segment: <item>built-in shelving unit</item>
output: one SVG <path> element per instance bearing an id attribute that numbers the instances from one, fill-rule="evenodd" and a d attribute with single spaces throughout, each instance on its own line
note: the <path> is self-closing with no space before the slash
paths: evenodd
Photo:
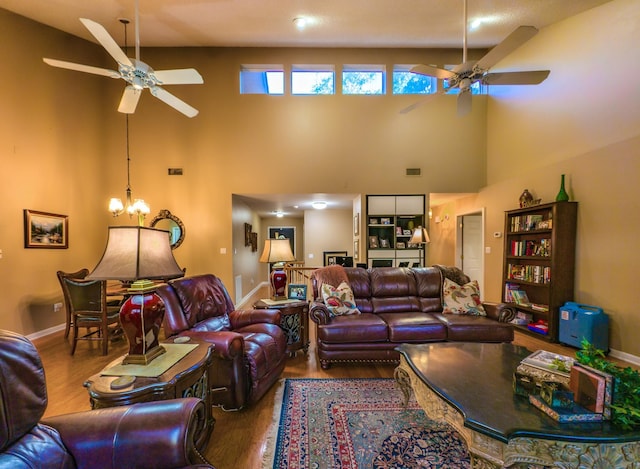
<path id="1" fill-rule="evenodd" d="M 365 240 L 367 248 L 367 261 L 369 267 L 384 266 L 424 266 L 425 250 L 423 245 L 412 245 L 410 241 L 413 229 L 424 225 L 425 215 L 425 195 L 368 195 L 366 216 L 367 236 Z"/>
<path id="2" fill-rule="evenodd" d="M 503 302 L 515 304 L 521 323 L 515 326 L 528 333 L 552 342 L 558 342 L 558 316 L 560 307 L 567 301 L 573 301 L 574 292 L 575 250 L 577 210 L 577 202 L 556 202 L 508 211 L 505 215 L 505 223 L 503 277 Z M 546 322 L 547 329 L 531 326 L 541 321 Z"/>

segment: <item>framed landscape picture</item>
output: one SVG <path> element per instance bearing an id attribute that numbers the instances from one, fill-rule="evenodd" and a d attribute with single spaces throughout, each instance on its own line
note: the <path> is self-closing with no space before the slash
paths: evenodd
<path id="1" fill-rule="evenodd" d="M 24 211 L 24 242 L 25 248 L 33 248 L 64 249 L 68 248 L 68 216 L 26 209 Z"/>

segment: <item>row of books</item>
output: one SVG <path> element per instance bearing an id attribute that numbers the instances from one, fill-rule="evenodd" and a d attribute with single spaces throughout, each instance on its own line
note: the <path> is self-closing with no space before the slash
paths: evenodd
<path id="1" fill-rule="evenodd" d="M 520 240 L 522 241 L 512 240 L 510 246 L 510 254 L 514 256 L 551 257 L 551 239 L 545 238 L 538 240 Z"/>
<path id="2" fill-rule="evenodd" d="M 542 229 L 552 229 L 552 212 L 549 212 L 547 219 L 544 219 L 543 215 L 537 214 L 514 216 L 510 218 L 510 232 L 517 232 L 532 231 Z"/>
<path id="3" fill-rule="evenodd" d="M 564 379 L 542 382 L 539 389 L 529 395 L 529 401 L 536 407 L 554 419 L 559 422 L 597 422 L 610 419 L 614 388 L 614 380 L 612 375 L 579 363 L 569 357 L 545 351 L 539 350 L 522 360 L 520 370 L 524 367 L 532 367 L 556 374 Z"/>
<path id="4" fill-rule="evenodd" d="M 545 284 L 550 282 L 551 278 L 551 269 L 549 266 L 513 264 L 509 263 L 507 269 L 507 273 L 508 279 L 520 280 L 532 283 L 536 283 Z"/>

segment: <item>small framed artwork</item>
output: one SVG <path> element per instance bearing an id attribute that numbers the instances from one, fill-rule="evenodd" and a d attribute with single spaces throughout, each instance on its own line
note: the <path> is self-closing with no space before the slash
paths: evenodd
<path id="1" fill-rule="evenodd" d="M 396 244 L 396 248 L 399 249 L 405 249 L 405 242 L 397 242 Z"/>
<path id="2" fill-rule="evenodd" d="M 68 216 L 26 209 L 24 211 L 24 248 L 68 249 Z"/>
<path id="3" fill-rule="evenodd" d="M 303 301 L 307 300 L 307 285 L 303 284 L 288 284 L 288 299 L 297 299 Z"/>
<path id="4" fill-rule="evenodd" d="M 398 226 L 396 228 L 396 235 L 402 235 L 403 233 L 402 227 Z"/>
<path id="5" fill-rule="evenodd" d="M 354 232 L 354 236 L 358 236 L 359 234 L 359 230 L 360 218 L 358 213 L 356 213 L 356 214 L 354 217 L 354 229 L 353 227 Z"/>
<path id="6" fill-rule="evenodd" d="M 374 235 L 370 236 L 369 237 L 369 248 L 372 249 L 378 248 L 380 247 L 379 245 L 378 236 Z"/>
<path id="7" fill-rule="evenodd" d="M 409 237 L 412 233 L 411 230 L 407 229 L 406 229 L 404 230 L 403 230 L 402 234 L 405 235 L 409 235 Z"/>
<path id="8" fill-rule="evenodd" d="M 371 225 L 375 225 L 379 224 L 379 219 L 377 218 L 370 218 L 369 220 L 369 224 Z"/>
<path id="9" fill-rule="evenodd" d="M 245 246 L 252 246 L 251 237 L 252 229 L 252 225 L 250 224 L 246 223 L 244 224 L 245 232 L 244 230 L 245 236 Z"/>
<path id="10" fill-rule="evenodd" d="M 391 224 L 391 220 L 392 219 L 383 217 L 383 218 L 380 219 L 380 224 L 387 225 Z"/>
<path id="11" fill-rule="evenodd" d="M 359 260 L 359 240 L 354 240 L 354 248 L 353 253 L 354 261 L 358 262 Z"/>
<path id="12" fill-rule="evenodd" d="M 347 251 L 326 251 L 323 253 L 324 259 L 324 266 L 332 265 L 336 265 L 336 257 L 346 257 L 347 255 Z"/>
<path id="13" fill-rule="evenodd" d="M 385 238 L 381 238 L 380 241 L 380 248 L 386 248 L 386 249 L 390 248 L 390 244 L 389 240 Z"/>

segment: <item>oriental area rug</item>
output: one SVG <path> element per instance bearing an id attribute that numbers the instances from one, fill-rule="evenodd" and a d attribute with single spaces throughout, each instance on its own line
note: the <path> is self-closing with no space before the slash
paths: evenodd
<path id="1" fill-rule="evenodd" d="M 407 407 L 403 406 L 403 395 L 393 379 L 284 379 L 277 394 L 274 420 L 262 469 L 358 469 L 371 468 L 380 469 L 401 468 L 462 469 L 470 467 L 470 460 L 466 445 L 461 436 L 448 424 L 430 420 L 412 396 Z"/>

